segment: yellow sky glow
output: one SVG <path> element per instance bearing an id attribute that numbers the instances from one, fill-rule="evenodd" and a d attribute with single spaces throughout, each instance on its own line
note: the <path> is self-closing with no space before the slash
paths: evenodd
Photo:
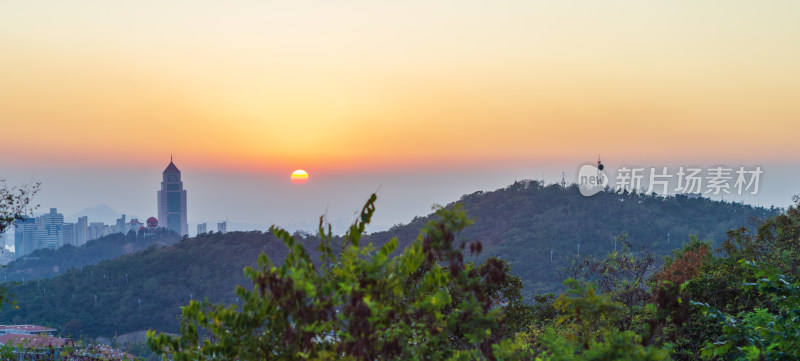
<path id="1" fill-rule="evenodd" d="M 0 119 L 5 135 L 0 150 L 44 162 L 107 162 L 165 157 L 170 152 L 181 154 L 181 163 L 205 168 L 292 169 L 301 163 L 308 169 L 402 168 L 445 163 L 454 166 L 511 160 L 590 158 L 599 152 L 617 158 L 703 161 L 792 159 L 800 124 L 800 36 L 800 3 L 791 1 L 630 2 L 570 2 L 507 1 L 381 2 L 368 1 L 267 3 L 254 1 L 170 3 L 146 1 L 125 4 L 93 1 L 10 2 L 0 6 Z"/>

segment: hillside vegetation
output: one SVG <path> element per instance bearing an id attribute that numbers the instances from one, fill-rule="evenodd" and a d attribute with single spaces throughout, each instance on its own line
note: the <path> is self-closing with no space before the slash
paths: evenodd
<path id="1" fill-rule="evenodd" d="M 283 230 L 273 230 L 290 251 L 279 267 L 266 253 L 259 256 L 258 267 L 244 269 L 252 285 L 235 290 L 244 304 L 214 304 L 192 301 L 182 309 L 179 336 L 148 331 L 148 347 L 166 359 L 285 360 L 492 360 L 517 361 L 613 360 L 617 361 L 702 360 L 800 360 L 800 277 L 800 197 L 795 196 L 795 206 L 752 227 L 730 230 L 718 250 L 712 250 L 711 242 L 691 241 L 657 264 L 649 253 L 612 252 L 601 258 L 582 258 L 573 278 L 564 280 L 565 290 L 558 295 L 536 296 L 533 304 L 522 303 L 520 278 L 509 273 L 506 261 L 490 256 L 479 264 L 464 263 L 465 256 L 482 251 L 481 241 L 458 239 L 457 235 L 474 223 L 457 207 L 439 209 L 412 244 L 397 253 L 397 238 L 377 248 L 363 242 L 363 230 L 375 211 L 373 194 L 340 244 L 341 252 L 334 252 L 331 235 L 320 234 L 320 262 L 314 262 L 303 244 Z"/>
<path id="2" fill-rule="evenodd" d="M 167 246 L 175 243 L 181 238 L 175 233 L 163 229 L 159 230 L 146 236 L 142 236 L 132 232 L 126 234 L 118 233 L 108 235 L 90 241 L 79 247 L 67 245 L 54 250 L 49 248 L 37 249 L 27 256 L 13 261 L 0 270 L 0 279 L 9 282 L 20 281 L 29 281 L 44 278 L 51 278 L 59 275 L 72 268 L 96 264 L 102 261 L 143 250 L 155 245 Z"/>
<path id="3" fill-rule="evenodd" d="M 613 237 L 627 231 L 630 249 L 637 250 L 646 246 L 659 253 L 670 254 L 673 247 L 680 248 L 692 233 L 717 243 L 727 238 L 725 231 L 747 225 L 753 217 L 762 218 L 778 213 L 777 209 L 767 209 L 703 199 L 603 193 L 590 197 L 582 197 L 576 188 L 543 187 L 537 182 L 525 181 L 491 192 L 479 192 L 464 196 L 458 202 L 474 223 L 460 232 L 460 239 L 481 241 L 482 251 L 478 257 L 466 258 L 480 263 L 492 255 L 510 263 L 510 274 L 521 277 L 524 302 L 531 303 L 533 295 L 564 289 L 562 283 L 577 256 L 577 242 L 581 242 L 581 256 L 601 258 L 613 249 Z M 35 323 L 55 327 L 63 335 L 108 336 L 147 329 L 177 332 L 180 308 L 191 299 L 208 299 L 214 302 L 236 303 L 235 285 L 251 285 L 242 270 L 246 266 L 256 266 L 258 253 L 265 252 L 274 263 L 280 264 L 288 252 L 285 245 L 271 234 L 259 232 L 235 232 L 226 234 L 213 233 L 183 240 L 172 246 L 156 246 L 95 265 L 73 268 L 64 263 L 57 278 L 29 281 L 9 288 L 20 308 L 3 307 L 0 311 L 0 323 Z M 371 242 L 380 247 L 396 235 L 400 239 L 395 255 L 414 241 L 427 221 L 436 217 L 430 214 L 386 231 L 364 236 L 363 244 Z M 318 236 L 296 236 L 297 241 L 306 245 L 312 260 L 318 260 Z M 46 257 L 40 255 L 38 260 L 27 261 L 30 269 L 47 269 Z M 331 244 L 340 245 L 343 239 L 334 236 Z M 87 257 L 75 249 L 74 258 Z M 671 232 L 671 243 L 666 243 L 666 232 Z M 17 265 L 12 265 L 10 271 L 22 269 Z M 550 264 L 550 249 L 555 252 Z"/>
<path id="4" fill-rule="evenodd" d="M 481 240 L 484 250 L 475 262 L 494 256 L 511 263 L 511 273 L 521 277 L 525 285 L 523 292 L 528 299 L 534 294 L 556 292 L 563 289 L 564 271 L 578 259 L 578 243 L 581 257 L 600 258 L 614 251 L 614 239 L 618 238 L 617 249 L 666 255 L 689 241 L 692 234 L 701 240 L 711 241 L 712 247 L 719 247 L 726 238 L 728 230 L 759 223 L 763 219 L 780 214 L 780 209 L 755 207 L 738 203 L 714 201 L 706 198 L 688 198 L 684 196 L 663 197 L 655 195 L 603 192 L 590 197 L 583 197 L 576 186 L 565 188 L 557 185 L 543 186 L 537 181 L 519 181 L 505 188 L 490 192 L 474 192 L 447 206 L 458 204 L 475 223 L 461 232 L 461 238 L 468 240 Z M 401 240 L 401 246 L 407 245 L 416 238 L 420 229 L 431 217 L 417 217 L 408 225 L 396 226 L 387 231 L 372 234 L 366 238 L 378 244 L 396 236 Z"/>
<path id="5" fill-rule="evenodd" d="M 268 252 L 278 259 L 286 253 L 285 247 L 271 235 L 258 232 L 234 232 L 229 234 L 211 233 L 183 240 L 172 246 L 153 246 L 148 249 L 80 269 L 74 268 L 55 278 L 30 281 L 11 287 L 9 291 L 18 303 L 18 309 L 6 306 L 0 312 L 0 322 L 7 324 L 35 323 L 56 327 L 61 335 L 84 336 L 112 336 L 138 330 L 155 329 L 176 331 L 180 307 L 193 299 L 207 299 L 217 302 L 235 303 L 234 286 L 246 282 L 241 270 L 246 266 L 254 266 L 259 252 Z"/>

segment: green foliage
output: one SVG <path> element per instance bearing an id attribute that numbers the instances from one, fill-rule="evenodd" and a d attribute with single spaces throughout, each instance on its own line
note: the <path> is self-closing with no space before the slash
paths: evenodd
<path id="1" fill-rule="evenodd" d="M 176 360 L 215 359 L 267 360 L 274 359 L 336 359 L 353 360 L 392 359 L 400 360 L 491 359 L 514 357 L 507 352 L 516 348 L 511 340 L 503 340 L 506 305 L 519 305 L 518 292 L 509 292 L 508 265 L 492 257 L 478 267 L 464 261 L 462 251 L 469 242 L 456 242 L 458 233 L 471 223 L 464 212 L 454 209 L 436 210 L 437 219 L 430 221 L 416 241 L 395 256 L 391 256 L 398 244 L 395 238 L 377 249 L 370 244 L 361 246 L 362 232 L 374 213 L 374 194 L 364 207 L 359 218 L 344 237 L 338 254 L 333 251 L 330 227 L 327 234 L 320 226 L 320 262 L 315 264 L 303 246 L 284 230 L 273 227 L 272 232 L 290 249 L 282 265 L 276 266 L 266 254 L 259 255 L 259 269 L 246 268 L 245 273 L 254 285 L 252 289 L 238 287 L 236 292 L 244 301 L 242 308 L 194 301 L 183 308 L 180 336 L 150 333 L 149 341 L 152 348 Z M 480 243 L 471 242 L 468 247 L 475 252 L 480 248 Z M 516 278 L 509 287 L 516 290 L 520 282 Z"/>
<path id="2" fill-rule="evenodd" d="M 40 183 L 36 183 L 31 186 L 25 187 L 12 187 L 10 190 L 5 184 L 5 180 L 0 179 L 0 234 L 2 234 L 13 221 L 33 211 L 37 206 L 31 204 L 32 198 L 39 191 Z"/>
<path id="3" fill-rule="evenodd" d="M 741 266 L 754 273 L 756 282 L 744 284 L 748 292 L 755 292 L 769 298 L 772 310 L 765 308 L 754 308 L 750 311 L 741 312 L 735 317 L 715 309 L 704 303 L 692 302 L 699 307 L 709 320 L 722 327 L 722 335 L 713 342 L 709 342 L 703 350 L 702 355 L 708 359 L 751 360 L 795 360 L 800 359 L 800 301 L 800 282 L 793 281 L 786 276 L 778 274 L 773 267 L 757 268 L 754 263 L 742 261 Z"/>
<path id="4" fill-rule="evenodd" d="M 152 245 L 147 249 L 89 266 L 67 269 L 58 277 L 24 282 L 11 286 L 9 292 L 18 301 L 19 309 L 3 308 L 0 312 L 0 324 L 39 324 L 57 328 L 62 336 L 73 337 L 111 337 L 117 334 L 153 329 L 177 333 L 180 307 L 192 299 L 236 303 L 236 295 L 230 291 L 235 285 L 249 283 L 242 273 L 243 267 L 256 265 L 256 254 L 267 249 L 278 262 L 286 255 L 285 249 L 273 235 L 260 232 L 231 232 L 226 234 L 211 233 L 184 240 L 171 246 Z M 122 234 L 110 238 L 110 249 L 131 242 L 150 242 L 152 237 L 129 238 Z"/>
<path id="5" fill-rule="evenodd" d="M 50 280 L 29 281 L 34 273 L 47 277 L 57 259 L 81 259 L 90 247 L 65 249 L 59 256 L 48 250 L 37 253 L 38 260 L 14 263 L 11 271 L 27 274 L 25 283 L 13 287 L 21 309 L 0 311 L 0 323 L 34 323 L 57 327 L 64 335 L 107 336 L 145 329 L 180 333 L 179 337 L 152 333 L 149 342 L 157 351 L 171 353 L 175 359 L 340 359 L 438 359 L 468 360 L 659 359 L 694 360 L 714 342 L 724 342 L 741 355 L 763 357 L 777 342 L 770 332 L 782 315 L 777 298 L 741 282 L 757 278 L 754 270 L 741 267 L 738 261 L 749 258 L 772 268 L 787 281 L 797 278 L 800 221 L 796 207 L 755 226 L 731 231 L 725 243 L 699 242 L 688 233 L 715 240 L 726 229 L 746 223 L 750 216 L 765 217 L 778 211 L 700 199 L 610 193 L 582 198 L 574 188 L 546 187 L 527 180 L 494 192 L 471 194 L 431 215 L 377 234 L 363 233 L 376 208 L 371 198 L 345 237 L 332 236 L 330 225 L 316 236 L 273 229 L 271 235 L 258 232 L 200 235 L 166 247 L 157 246 L 84 268 L 60 266 L 62 274 Z M 703 303 L 725 315 L 736 315 L 736 323 L 765 333 L 761 344 L 736 335 L 743 331 L 709 320 L 701 307 L 690 308 L 688 300 Z M 670 231 L 673 240 L 692 240 L 674 253 L 659 235 Z M 110 248 L 114 252 L 132 241 L 119 234 Z M 611 253 L 614 235 L 626 233 L 619 252 Z M 580 279 L 557 287 L 571 263 L 570 275 Z M 660 270 L 657 254 L 671 253 Z M 559 297 L 535 293 L 566 289 Z M 581 242 L 581 259 L 574 254 L 576 242 Z M 478 216 L 474 224 L 461 209 Z M 720 244 L 722 255 L 714 256 L 712 248 Z M 535 289 L 523 293 L 523 283 Z M 647 245 L 652 252 L 637 251 Z"/>
<path id="6" fill-rule="evenodd" d="M 31 205 L 32 197 L 39 191 L 40 183 L 36 183 L 28 187 L 12 187 L 10 190 L 5 184 L 5 180 L 0 179 L 0 237 L 4 233 L 11 224 L 17 219 L 32 212 L 39 205 Z M 0 308 L 5 304 L 16 306 L 16 301 L 11 300 L 8 296 L 8 286 L 3 284 L 0 288 Z"/>
<path id="7" fill-rule="evenodd" d="M 540 359 L 546 360 L 663 360 L 668 358 L 667 350 L 657 347 L 643 345 L 641 336 L 632 331 L 622 331 L 616 327 L 625 314 L 625 305 L 612 300 L 608 295 L 598 294 L 594 285 L 572 279 L 565 281 L 568 290 L 561 294 L 554 304 L 559 314 L 557 324 L 546 332 L 542 340 L 542 346 L 546 350 Z"/>
<path id="8" fill-rule="evenodd" d="M 484 247 L 479 257 L 467 257 L 477 263 L 489 257 L 497 257 L 510 263 L 511 273 L 521 277 L 525 287 L 522 295 L 528 300 L 537 294 L 563 292 L 564 271 L 569 269 L 574 261 L 580 261 L 576 249 L 579 243 L 581 257 L 603 258 L 614 250 L 614 239 L 625 232 L 629 251 L 638 254 L 643 248 L 656 255 L 671 255 L 673 249 L 680 248 L 693 234 L 704 240 L 713 240 L 712 247 L 718 247 L 726 238 L 727 231 L 747 224 L 753 219 L 764 219 L 779 214 L 781 210 L 755 207 L 738 203 L 714 201 L 706 198 L 691 199 L 681 195 L 666 197 L 633 193 L 602 192 L 591 197 L 582 196 L 576 186 L 564 188 L 557 185 L 544 186 L 538 181 L 523 180 L 498 190 L 468 194 L 446 208 L 459 204 L 476 222 L 462 233 L 463 239 L 480 239 Z M 407 225 L 394 227 L 386 232 L 379 232 L 365 236 L 368 242 L 382 244 L 394 237 L 398 237 L 400 249 L 408 245 L 431 216 L 416 218 Z"/>

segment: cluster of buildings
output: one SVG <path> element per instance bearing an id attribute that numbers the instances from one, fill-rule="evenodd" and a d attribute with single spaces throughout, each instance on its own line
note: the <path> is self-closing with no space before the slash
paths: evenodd
<path id="1" fill-rule="evenodd" d="M 49 213 L 36 217 L 23 217 L 15 221 L 15 251 L 17 259 L 28 255 L 36 249 L 47 248 L 55 249 L 66 245 L 81 246 L 91 240 L 114 233 L 123 233 L 143 231 L 160 227 L 171 230 L 181 235 L 188 235 L 187 210 L 187 196 L 181 178 L 181 173 L 171 160 L 169 164 L 162 174 L 161 190 L 157 192 L 157 200 L 158 218 L 149 217 L 144 225 L 135 218 L 127 222 L 125 215 L 118 219 L 114 225 L 107 225 L 102 222 L 89 222 L 87 216 L 79 217 L 76 223 L 65 223 L 63 214 L 59 213 L 56 208 L 50 208 Z M 224 232 L 225 225 L 219 228 Z"/>
<path id="2" fill-rule="evenodd" d="M 76 347 L 72 339 L 58 337 L 54 335 L 56 329 L 37 325 L 0 325 L 0 345 L 11 348 L 11 360 L 123 360 L 133 360 L 134 356 L 113 347 L 101 344 L 90 345 L 86 347 Z"/>
<path id="3" fill-rule="evenodd" d="M 157 218 L 151 217 L 147 221 L 147 227 L 135 218 L 126 223 L 126 215 L 116 220 L 116 225 L 107 225 L 102 222 L 89 222 L 87 216 L 79 217 L 76 223 L 65 223 L 63 214 L 57 212 L 57 208 L 50 208 L 50 212 L 35 218 L 24 216 L 15 221 L 15 252 L 17 258 L 26 256 L 37 249 L 46 248 L 55 249 L 66 245 L 81 246 L 91 240 L 114 233 L 127 233 L 131 231 L 136 232 L 143 228 L 156 228 L 158 224 Z"/>
<path id="4" fill-rule="evenodd" d="M 227 221 L 222 221 L 224 222 L 218 222 L 217 224 L 217 228 L 218 232 L 223 233 L 227 233 Z M 199 223 L 197 226 L 197 235 L 207 233 L 207 223 Z"/>
<path id="5" fill-rule="evenodd" d="M 5 345 L 23 345 L 35 348 L 48 347 L 48 346 L 57 347 L 61 347 L 65 344 L 65 340 L 54 336 L 53 333 L 57 330 L 52 328 L 36 325 L 0 325 L 0 344 Z"/>
<path id="6" fill-rule="evenodd" d="M 158 218 L 149 217 L 143 225 L 137 218 L 127 220 L 124 214 L 112 225 L 108 225 L 101 222 L 90 222 L 86 216 L 81 217 L 74 223 L 64 222 L 64 216 L 54 208 L 50 208 L 49 213 L 36 217 L 30 217 L 24 216 L 15 221 L 15 258 L 25 257 L 35 250 L 43 248 L 55 249 L 66 245 L 81 246 L 91 240 L 115 233 L 124 233 L 146 231 L 145 234 L 152 234 L 148 231 L 161 227 L 171 230 L 181 235 L 188 235 L 187 210 L 187 194 L 181 178 L 181 173 L 171 159 L 169 164 L 162 174 L 161 188 L 157 193 L 157 200 Z M 197 227 L 197 234 L 207 233 L 207 223 L 199 223 Z M 218 222 L 217 231 L 227 233 L 227 222 Z"/>

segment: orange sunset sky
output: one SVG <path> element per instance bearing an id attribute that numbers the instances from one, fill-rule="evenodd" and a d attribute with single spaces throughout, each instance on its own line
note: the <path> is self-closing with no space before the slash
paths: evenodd
<path id="1" fill-rule="evenodd" d="M 674 165 L 695 164 L 765 165 L 764 197 L 752 203 L 785 205 L 800 189 L 797 140 L 800 128 L 800 1 L 290 1 L 196 1 L 7 1 L 0 4 L 0 143 L 2 175 L 12 184 L 42 181 L 41 206 L 58 207 L 69 213 L 104 202 L 120 212 L 149 216 L 155 211 L 155 189 L 172 152 L 189 190 L 189 222 L 233 218 L 249 223 L 300 222 L 327 211 L 348 218 L 369 193 L 381 188 L 388 225 L 428 212 L 432 204 L 456 200 L 460 194 L 501 187 L 523 177 L 560 181 L 562 170 L 572 175 L 581 162 L 591 162 L 600 154 L 610 164 Z M 310 171 L 310 183 L 291 188 L 288 175 L 298 167 Z"/>

